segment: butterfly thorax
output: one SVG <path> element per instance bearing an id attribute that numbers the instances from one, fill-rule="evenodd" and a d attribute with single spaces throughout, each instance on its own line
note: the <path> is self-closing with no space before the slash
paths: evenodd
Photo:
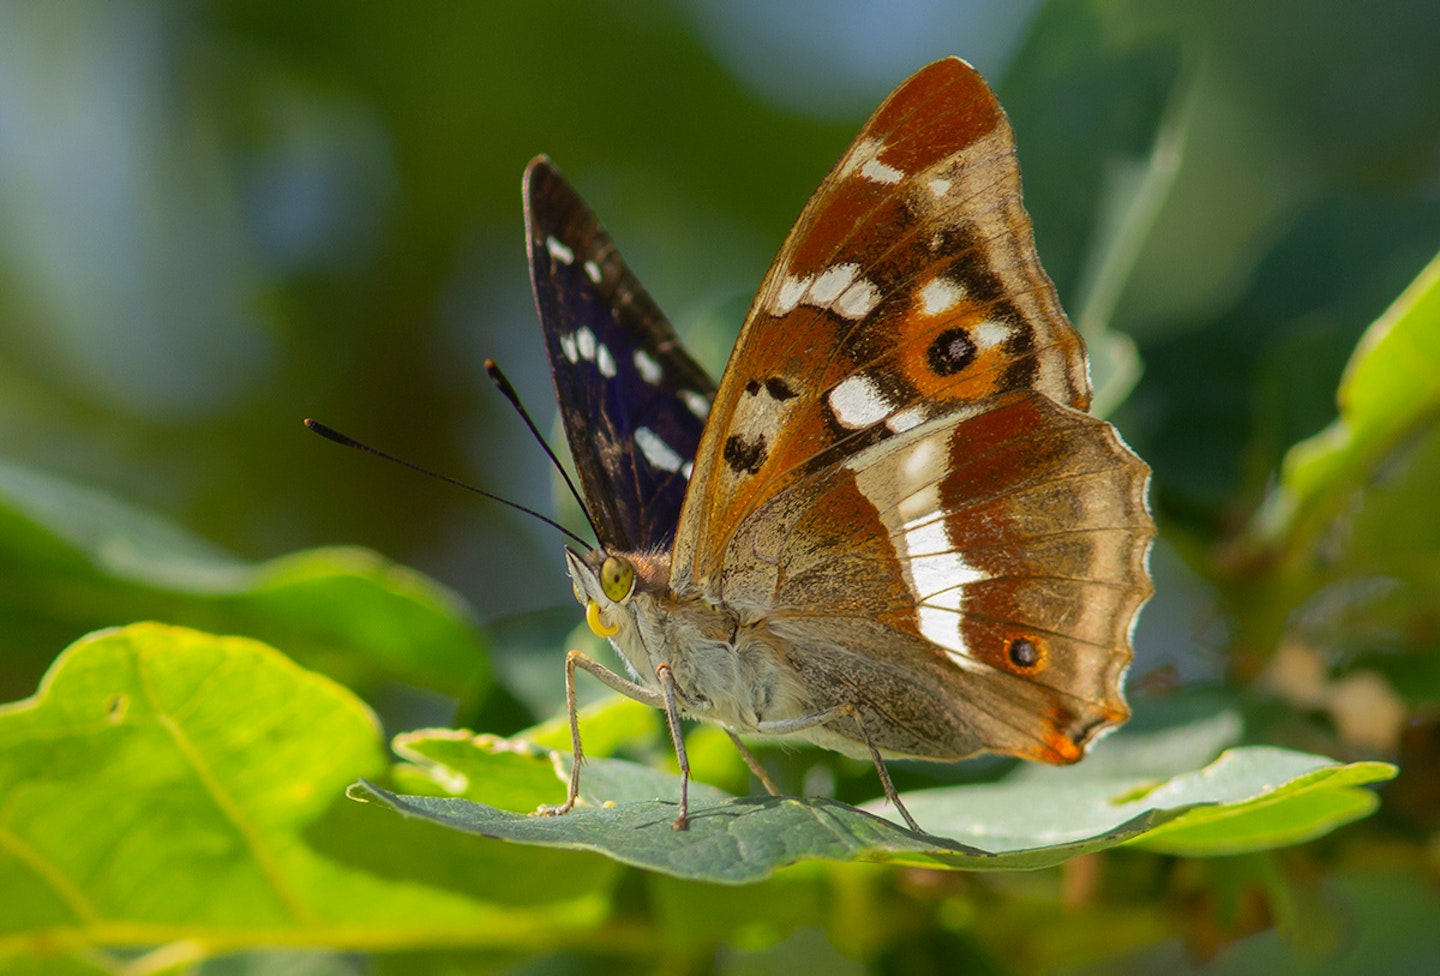
<path id="1" fill-rule="evenodd" d="M 698 593 L 678 593 L 669 586 L 669 561 L 666 555 L 642 554 L 612 555 L 598 549 L 583 557 L 566 551 L 577 600 L 587 609 L 587 619 L 596 633 L 610 640 L 635 681 L 657 692 L 662 689 L 656 669 L 667 664 L 672 672 L 681 711 L 691 717 L 716 722 L 737 732 L 757 732 L 760 722 L 808 714 L 814 707 L 786 661 L 785 642 L 772 633 L 764 619 L 745 619 L 741 614 Z"/>

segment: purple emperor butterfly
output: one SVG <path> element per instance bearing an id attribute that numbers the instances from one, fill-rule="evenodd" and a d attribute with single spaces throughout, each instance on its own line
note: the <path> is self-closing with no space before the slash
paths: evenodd
<path id="1" fill-rule="evenodd" d="M 577 801 L 582 752 L 573 691 L 577 667 L 624 694 L 664 710 L 683 773 L 677 829 L 686 826 L 688 771 L 679 721 L 685 717 L 719 723 L 766 786 L 771 784 L 737 735 L 793 736 L 874 762 L 887 796 L 917 831 L 890 781 L 884 758 L 957 759 L 988 750 L 1050 763 L 1074 763 L 1097 734 L 1129 717 L 1121 682 L 1132 657 L 1129 631 L 1151 588 L 1145 559 L 1154 530 L 1146 505 L 1148 470 L 1109 425 L 1087 414 L 1091 393 L 1085 350 L 1036 257 L 1008 121 L 989 86 L 967 63 L 951 57 L 920 70 L 887 98 L 807 204 L 761 286 L 717 389 L 691 358 L 591 212 L 546 158 L 532 161 L 524 181 L 532 280 L 565 428 L 600 544 L 588 554 L 567 550 L 568 571 L 592 629 L 612 642 L 631 673 L 624 678 L 576 651 L 567 657 L 566 681 L 575 761 L 562 814 Z"/>

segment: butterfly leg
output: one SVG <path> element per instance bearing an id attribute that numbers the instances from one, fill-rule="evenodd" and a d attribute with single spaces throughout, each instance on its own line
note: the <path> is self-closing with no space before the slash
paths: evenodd
<path id="1" fill-rule="evenodd" d="M 579 728 L 575 678 L 576 667 L 586 671 L 614 690 L 651 707 L 661 708 L 667 705 L 664 697 L 615 673 L 580 651 L 571 649 L 566 656 L 566 702 L 572 742 L 572 764 L 566 802 L 559 806 L 544 805 L 537 811 L 541 816 L 559 815 L 569 812 L 578 800 L 580 772 L 584 757 Z"/>
<path id="2" fill-rule="evenodd" d="M 918 833 L 925 833 L 901 801 L 891 779 L 888 769 L 870 735 L 857 708 L 854 712 L 856 720 L 860 727 L 883 787 L 886 796 L 905 820 L 911 829 Z"/>
<path id="3" fill-rule="evenodd" d="M 690 769 L 684 744 L 678 709 L 678 696 L 673 671 L 667 663 L 660 663 L 655 670 L 663 691 L 663 702 L 672 744 L 676 754 L 681 774 L 681 796 L 679 813 L 672 826 L 675 830 L 685 830 L 688 826 L 688 787 L 690 776 Z"/>
<path id="4" fill-rule="evenodd" d="M 847 716 L 854 718 L 859 727 L 880 779 L 885 796 L 895 807 L 912 830 L 920 833 L 924 832 L 901 801 L 891 779 L 887 767 L 866 727 L 862 712 L 853 703 L 830 707 L 820 712 L 795 718 L 758 723 L 757 728 L 761 733 L 781 735 L 800 731 L 827 723 L 838 717 Z"/>
<path id="5" fill-rule="evenodd" d="M 739 752 L 751 772 L 761 783 L 770 795 L 777 796 L 782 795 L 757 758 L 734 732 L 727 728 L 726 733 Z"/>

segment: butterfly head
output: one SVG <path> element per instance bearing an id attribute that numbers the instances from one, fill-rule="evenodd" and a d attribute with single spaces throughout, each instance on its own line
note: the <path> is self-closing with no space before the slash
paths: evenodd
<path id="1" fill-rule="evenodd" d="M 614 638 L 635 621 L 635 596 L 663 584 L 663 573 L 653 560 L 621 554 L 612 554 L 598 548 L 584 555 L 567 548 L 566 557 L 575 597 L 586 610 L 586 619 L 592 631 L 601 637 Z"/>

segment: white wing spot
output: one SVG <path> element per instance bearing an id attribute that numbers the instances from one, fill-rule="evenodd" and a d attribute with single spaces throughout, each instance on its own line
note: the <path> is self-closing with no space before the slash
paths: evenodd
<path id="1" fill-rule="evenodd" d="M 934 437 L 928 437 L 915 443 L 905 453 L 898 466 L 902 479 L 900 486 L 904 491 L 911 493 L 939 481 L 943 477 L 945 454 L 938 439 Z"/>
<path id="2" fill-rule="evenodd" d="M 770 308 L 771 314 L 786 315 L 801 304 L 831 310 L 845 318 L 857 320 L 868 314 L 880 300 L 880 292 L 872 282 L 858 277 L 860 269 L 857 264 L 847 263 L 833 266 L 816 275 L 804 276 L 789 275 L 783 278 Z"/>
<path id="3" fill-rule="evenodd" d="M 572 263 L 574 258 L 573 250 L 562 243 L 553 236 L 548 236 L 545 243 L 548 251 L 553 259 L 557 260 L 564 264 L 568 265 Z"/>
<path id="4" fill-rule="evenodd" d="M 967 670 L 974 670 L 978 664 L 969 654 L 959 630 L 960 618 L 951 610 L 922 605 L 917 608 L 918 625 L 921 634 L 936 644 L 947 649 L 947 657 L 959 666 Z"/>
<path id="5" fill-rule="evenodd" d="M 937 199 L 944 196 L 949 190 L 952 184 L 950 180 L 945 178 L 936 178 L 929 181 L 927 186 L 930 191 Z"/>
<path id="6" fill-rule="evenodd" d="M 861 279 L 847 289 L 832 306 L 835 311 L 843 317 L 857 321 L 869 314 L 880 301 L 880 292 L 870 281 Z"/>
<path id="7" fill-rule="evenodd" d="M 854 144 L 851 150 L 844 159 L 839 177 L 844 178 L 849 178 L 859 171 L 863 173 L 871 164 L 875 163 L 883 144 L 877 139 L 863 139 Z"/>
<path id="8" fill-rule="evenodd" d="M 983 321 L 972 328 L 969 334 L 976 347 L 977 351 L 983 351 L 1009 340 L 1011 333 L 1011 329 L 1008 325 L 991 321 Z"/>
<path id="9" fill-rule="evenodd" d="M 579 357 L 576 340 L 574 334 L 566 334 L 559 337 L 563 353 L 568 361 L 573 364 L 577 362 Z"/>
<path id="10" fill-rule="evenodd" d="M 681 390 L 679 395 L 689 411 L 699 419 L 703 420 L 708 417 L 710 410 L 710 401 L 703 395 L 693 390 Z"/>
<path id="11" fill-rule="evenodd" d="M 636 368 L 645 382 L 653 385 L 659 382 L 663 374 L 662 368 L 645 350 L 636 348 L 633 355 L 633 361 Z"/>
<path id="12" fill-rule="evenodd" d="M 593 332 L 587 327 L 582 327 L 575 333 L 576 345 L 580 357 L 589 361 L 593 361 L 596 354 L 596 338 Z"/>
<path id="13" fill-rule="evenodd" d="M 958 585 L 945 590 L 931 594 L 926 601 L 926 605 L 930 607 L 947 610 L 958 613 L 963 610 L 963 586 Z"/>
<path id="14" fill-rule="evenodd" d="M 804 299 L 813 279 L 811 276 L 799 277 L 791 275 L 784 278 L 777 293 L 775 302 L 772 308 L 773 314 L 782 315 L 787 314 L 799 305 Z"/>
<path id="15" fill-rule="evenodd" d="M 931 316 L 941 314 L 958 304 L 965 296 L 965 290 L 962 284 L 937 276 L 921 289 L 919 294 L 921 301 L 923 313 Z"/>
<path id="16" fill-rule="evenodd" d="M 913 431 L 898 435 L 884 465 L 857 465 L 853 458 L 846 464 L 854 471 L 857 488 L 872 502 L 891 539 L 909 589 L 915 600 L 917 625 L 922 636 L 941 647 L 956 666 L 969 670 L 989 671 L 989 666 L 971 657 L 961 627 L 966 586 L 990 578 L 985 571 L 968 563 L 950 536 L 944 512 L 945 506 L 940 485 L 950 465 L 949 434 L 943 430 L 936 432 Z"/>
<path id="17" fill-rule="evenodd" d="M 904 523 L 911 523 L 928 516 L 932 516 L 940 510 L 941 496 L 937 483 L 931 483 L 914 492 L 900 501 L 896 507 L 896 512 Z"/>
<path id="18" fill-rule="evenodd" d="M 679 471 L 687 462 L 654 432 L 647 427 L 640 427 L 635 429 L 634 440 L 647 462 L 656 469 L 669 472 Z"/>
<path id="19" fill-rule="evenodd" d="M 596 355 L 597 367 L 600 373 L 607 378 L 615 376 L 617 372 L 616 363 L 606 344 L 600 343 L 597 348 Z"/>
<path id="20" fill-rule="evenodd" d="M 833 415 L 842 426 L 852 429 L 862 429 L 882 420 L 890 413 L 892 406 L 872 379 L 864 374 L 856 374 L 847 378 L 830 391 L 828 399 Z"/>
<path id="21" fill-rule="evenodd" d="M 601 270 L 597 263 L 593 261 L 585 261 L 584 266 L 585 272 L 592 282 L 597 284 L 600 283 L 602 276 Z"/>
<path id="22" fill-rule="evenodd" d="M 919 406 L 913 406 L 892 415 L 886 421 L 887 427 L 894 432 L 899 433 L 917 426 L 927 418 L 924 409 Z"/>
<path id="23" fill-rule="evenodd" d="M 809 289 L 809 303 L 822 307 L 827 306 L 853 284 L 859 272 L 859 266 L 850 262 L 846 264 L 833 266 L 818 275 Z"/>
<path id="24" fill-rule="evenodd" d="M 861 167 L 860 172 L 862 176 L 874 182 L 888 185 L 897 183 L 905 176 L 904 172 L 896 168 L 883 163 L 873 157 Z"/>
<path id="25" fill-rule="evenodd" d="M 964 586 L 987 579 L 987 574 L 969 565 L 949 540 L 942 516 L 934 512 L 905 523 L 899 541 L 899 557 L 909 579 L 912 592 L 920 603 L 918 616 L 921 634 L 952 653 L 948 656 L 964 667 L 972 660 L 960 630 Z"/>

